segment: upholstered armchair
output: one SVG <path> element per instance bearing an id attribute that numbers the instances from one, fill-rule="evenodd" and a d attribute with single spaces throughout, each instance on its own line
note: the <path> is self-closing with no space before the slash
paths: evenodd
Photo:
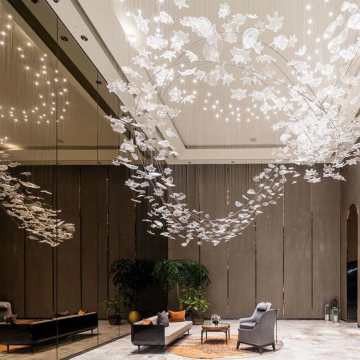
<path id="1" fill-rule="evenodd" d="M 11 304 L 9 302 L 1 301 L 0 302 L 0 322 L 4 322 L 4 318 L 6 315 L 10 315 L 12 312 L 11 308 Z"/>
<path id="2" fill-rule="evenodd" d="M 240 319 L 240 329 L 253 329 L 258 321 L 259 321 L 262 315 L 271 308 L 271 303 L 269 302 L 262 302 L 257 305 L 257 306 L 253 314 L 250 318 L 246 318 Z"/>
<path id="3" fill-rule="evenodd" d="M 277 316 L 277 310 L 270 310 L 271 303 L 259 303 L 252 317 L 244 319 L 240 319 L 240 326 L 238 331 L 238 335 L 237 350 L 241 343 L 257 346 L 259 349 L 260 354 L 262 354 L 262 347 L 272 345 L 274 351 L 275 351 L 275 347 L 274 330 L 276 322 Z"/>

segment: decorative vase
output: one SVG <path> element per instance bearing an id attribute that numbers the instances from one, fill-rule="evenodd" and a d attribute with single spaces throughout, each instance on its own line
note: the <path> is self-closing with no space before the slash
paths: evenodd
<path id="1" fill-rule="evenodd" d="M 194 325 L 203 325 L 204 321 L 204 318 L 201 316 L 197 316 L 199 317 L 194 317 L 192 318 L 193 324 Z"/>
<path id="2" fill-rule="evenodd" d="M 142 319 L 142 315 L 140 311 L 134 310 L 135 311 L 130 311 L 127 318 L 129 323 L 131 324 L 135 324 L 134 323 L 141 320 Z"/>
<path id="3" fill-rule="evenodd" d="M 219 321 L 218 320 L 214 320 L 213 323 L 214 325 L 218 325 L 219 323 Z"/>
<path id="4" fill-rule="evenodd" d="M 121 319 L 120 315 L 108 315 L 109 324 L 112 325 L 119 325 L 121 321 Z"/>

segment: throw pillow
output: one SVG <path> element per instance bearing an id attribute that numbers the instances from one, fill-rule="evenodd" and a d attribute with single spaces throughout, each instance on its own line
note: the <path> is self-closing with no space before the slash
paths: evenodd
<path id="1" fill-rule="evenodd" d="M 164 311 L 162 312 L 157 314 L 157 324 L 160 325 L 164 325 L 165 327 L 169 326 L 169 319 L 168 314 Z"/>
<path id="2" fill-rule="evenodd" d="M 55 318 L 57 318 L 69 316 L 69 311 L 64 311 L 66 312 L 58 312 L 55 314 Z"/>
<path id="3" fill-rule="evenodd" d="M 151 321 L 147 319 L 143 319 L 142 324 L 143 325 L 153 325 L 152 321 Z"/>
<path id="4" fill-rule="evenodd" d="M 89 311 L 85 310 L 87 311 L 79 310 L 78 315 L 83 315 L 87 313 Z"/>
<path id="5" fill-rule="evenodd" d="M 170 318 L 170 322 L 179 322 L 186 321 L 185 316 L 185 310 L 181 311 L 175 312 L 169 310 Z"/>

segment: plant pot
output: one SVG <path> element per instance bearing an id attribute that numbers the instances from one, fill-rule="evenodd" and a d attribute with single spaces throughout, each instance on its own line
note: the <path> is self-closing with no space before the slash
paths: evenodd
<path id="1" fill-rule="evenodd" d="M 120 315 L 108 315 L 109 324 L 112 325 L 119 325 L 121 321 L 121 319 Z"/>
<path id="2" fill-rule="evenodd" d="M 204 321 L 204 317 L 200 316 L 202 317 L 196 316 L 198 317 L 193 317 L 192 320 L 193 321 L 193 325 L 203 325 Z"/>
<path id="3" fill-rule="evenodd" d="M 214 326 L 215 325 L 218 325 L 220 323 L 218 322 L 220 321 L 217 320 L 213 321 Z"/>
<path id="4" fill-rule="evenodd" d="M 129 323 L 131 324 L 135 324 L 134 323 L 141 320 L 142 319 L 142 315 L 140 311 L 139 311 L 133 310 L 135 311 L 130 311 L 127 318 Z"/>

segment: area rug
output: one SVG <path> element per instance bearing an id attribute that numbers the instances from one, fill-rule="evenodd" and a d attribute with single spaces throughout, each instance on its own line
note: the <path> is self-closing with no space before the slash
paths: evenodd
<path id="1" fill-rule="evenodd" d="M 225 336 L 218 335 L 220 336 L 208 336 L 207 340 L 204 339 L 203 345 L 201 345 L 201 338 L 196 336 L 184 336 L 171 346 L 167 348 L 167 352 L 178 356 L 197 359 L 213 359 L 229 357 L 242 357 L 242 358 L 259 356 L 258 348 L 253 346 L 242 344 L 238 350 L 236 348 L 238 335 L 232 335 L 227 344 L 225 342 Z M 273 353 L 272 347 L 271 346 L 263 348 L 263 356 L 267 354 Z M 280 350 L 283 346 L 283 341 L 278 340 L 275 351 Z"/>

